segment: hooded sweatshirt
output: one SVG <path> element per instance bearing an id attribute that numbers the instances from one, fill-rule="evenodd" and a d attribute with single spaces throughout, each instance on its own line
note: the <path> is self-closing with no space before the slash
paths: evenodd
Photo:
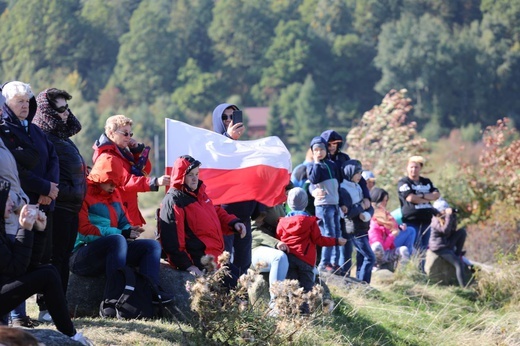
<path id="1" fill-rule="evenodd" d="M 192 157 L 180 157 L 175 161 L 171 174 L 170 187 L 161 204 L 158 229 L 160 242 L 169 262 L 173 267 L 185 270 L 193 265 L 203 270 L 200 260 L 205 255 L 212 255 L 216 260 L 224 251 L 224 234 L 234 234 L 234 225 L 240 221 L 236 216 L 229 214 L 219 206 L 214 206 L 206 193 L 206 187 L 200 179 L 196 191 L 191 191 L 184 183 L 184 178 L 188 170 L 195 161 Z"/>
<path id="2" fill-rule="evenodd" d="M 320 198 L 315 198 L 314 201 L 315 206 L 326 205 L 343 205 L 343 201 L 340 201 L 339 192 L 339 184 L 341 180 L 341 174 L 336 164 L 332 161 L 326 158 L 317 163 L 314 162 L 308 166 L 307 171 L 308 178 L 311 183 L 309 189 L 311 193 L 314 190 L 319 188 L 325 191 L 324 197 Z M 327 143 L 322 137 L 314 137 L 311 141 L 310 145 L 311 149 L 315 144 L 323 144 L 327 149 Z"/>
<path id="3" fill-rule="evenodd" d="M 363 172 L 361 164 L 358 160 L 349 160 L 344 163 L 342 171 L 343 175 L 343 180 L 340 186 L 342 196 L 348 209 L 346 216 L 354 222 L 355 233 L 358 234 L 365 233 L 369 228 L 369 222 L 363 222 L 359 217 L 360 214 L 365 211 L 361 205 L 363 198 L 363 192 L 359 184 L 352 181 L 353 176 L 357 173 Z M 371 205 L 366 211 L 373 215 L 374 210 Z"/>
<path id="4" fill-rule="evenodd" d="M 234 111 L 235 110 L 240 110 L 237 106 L 233 104 L 223 103 L 224 104 L 219 104 L 214 110 L 212 114 L 213 131 L 226 136 L 226 137 L 230 138 L 228 134 L 227 133 L 227 129 L 221 117 L 226 108 L 232 107 Z"/>
<path id="5" fill-rule="evenodd" d="M 105 191 L 99 187 L 101 183 L 113 182 L 116 186 L 120 186 L 124 181 L 122 171 L 117 160 L 113 157 L 108 157 L 104 160 L 98 160 L 94 165 L 87 179 L 87 192 L 79 214 L 79 222 L 78 233 L 74 248 L 74 252 L 80 247 L 102 237 L 114 234 L 121 234 L 126 238 L 130 237 L 131 225 L 127 217 L 125 208 L 117 187 L 112 194 Z"/>

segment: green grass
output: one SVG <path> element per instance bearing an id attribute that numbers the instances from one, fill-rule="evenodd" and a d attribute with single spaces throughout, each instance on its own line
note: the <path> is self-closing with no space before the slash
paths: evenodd
<path id="1" fill-rule="evenodd" d="M 268 320 L 264 314 L 244 315 L 242 322 L 224 320 L 223 325 L 235 326 L 255 323 L 254 327 L 276 328 L 279 333 L 292 329 L 296 332 L 284 344 L 299 345 L 470 345 L 520 345 L 520 303 L 517 298 L 520 291 L 520 267 L 518 260 L 498 265 L 492 273 L 479 272 L 476 282 L 468 288 L 451 287 L 429 284 L 425 277 L 418 274 L 413 265 L 408 265 L 403 272 L 398 272 L 390 282 L 380 283 L 375 275 L 371 286 L 364 285 L 336 286 L 329 284 L 336 305 L 332 313 L 317 316 L 310 320 L 286 319 Z M 170 320 L 140 321 L 123 321 L 95 318 L 79 318 L 74 321 L 77 328 L 98 345 L 217 345 L 211 340 L 201 340 L 201 334 L 195 334 L 189 325 Z M 237 338 L 233 344 L 266 345 L 259 342 Z M 28 311 L 32 317 L 37 315 L 34 299 L 30 299 Z M 505 293 L 509 294 L 511 299 L 504 300 Z M 37 328 L 53 328 L 43 325 Z M 253 315 L 257 320 L 251 321 Z M 500 299 L 501 305 L 495 300 Z"/>

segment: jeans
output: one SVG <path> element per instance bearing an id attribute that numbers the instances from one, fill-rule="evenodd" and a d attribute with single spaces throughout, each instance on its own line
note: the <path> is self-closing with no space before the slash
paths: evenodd
<path id="1" fill-rule="evenodd" d="M 57 329 L 62 333 L 69 336 L 75 335 L 76 331 L 71 320 L 64 294 L 61 288 L 61 280 L 59 275 L 54 267 L 50 265 L 42 265 L 33 270 L 6 282 L 0 288 L 0 315 L 7 313 L 28 298 L 37 293 L 42 294 L 46 303 L 49 312 Z"/>
<path id="2" fill-rule="evenodd" d="M 414 229 L 416 232 L 415 245 L 414 245 L 416 249 L 424 253 L 427 249 L 430 236 L 430 222 L 423 222 L 421 223 L 407 223 L 407 229 L 410 228 Z"/>
<path id="3" fill-rule="evenodd" d="M 113 275 L 117 269 L 127 265 L 133 267 L 139 267 L 140 274 L 147 275 L 157 286 L 159 282 L 159 265 L 161 250 L 160 244 L 156 240 L 148 239 L 140 239 L 128 242 L 122 235 L 117 234 L 100 238 L 79 248 L 70 258 L 70 267 L 72 272 L 78 275 L 85 276 L 97 276 L 105 274 L 107 278 Z"/>
<path id="4" fill-rule="evenodd" d="M 356 272 L 356 278 L 369 284 L 371 280 L 372 270 L 376 262 L 376 258 L 369 243 L 368 237 L 367 233 L 363 235 L 355 236 L 354 239 L 354 245 L 357 251 L 356 260 L 357 271 Z"/>
<path id="5" fill-rule="evenodd" d="M 315 207 L 316 215 L 319 219 L 318 224 L 322 235 L 328 237 L 339 238 L 341 235 L 341 231 L 339 211 L 338 205 L 320 205 Z M 329 247 L 322 247 L 319 267 L 323 268 L 327 265 L 339 264 L 340 259 L 339 246 L 333 246 Z"/>
<path id="6" fill-rule="evenodd" d="M 413 253 L 415 240 L 416 238 L 416 232 L 414 228 L 408 227 L 403 231 L 401 230 L 399 234 L 395 237 L 394 242 L 395 247 L 398 248 L 402 246 L 405 246 L 408 250 L 410 255 L 414 254 Z"/>
<path id="7" fill-rule="evenodd" d="M 269 271 L 269 285 L 272 286 L 273 282 L 282 281 L 286 279 L 287 274 L 289 267 L 289 262 L 287 256 L 283 251 L 279 250 L 266 246 L 259 246 L 252 250 L 252 265 L 254 266 L 259 263 L 263 263 L 268 266 L 259 270 L 263 272 Z M 277 298 L 270 292 L 271 300 L 272 299 Z"/>
<path id="8" fill-rule="evenodd" d="M 353 243 L 353 234 L 347 234 L 345 228 L 345 221 L 342 217 L 340 220 L 340 224 L 342 232 L 342 236 L 348 240 L 344 246 L 339 246 L 340 251 L 340 255 L 339 264 L 341 268 L 339 273 L 344 273 L 348 276 L 350 276 L 350 272 L 352 267 L 352 255 L 354 246 Z"/>

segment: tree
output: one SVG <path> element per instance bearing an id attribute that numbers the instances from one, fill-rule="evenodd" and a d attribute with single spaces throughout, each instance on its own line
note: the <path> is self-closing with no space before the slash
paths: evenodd
<path id="1" fill-rule="evenodd" d="M 409 156 L 418 155 L 426 151 L 424 144 L 426 140 L 418 135 L 416 129 L 416 123 L 408 121 L 407 114 L 412 110 L 411 99 L 406 97 L 407 90 L 391 90 L 383 99 L 381 104 L 364 113 L 358 125 L 352 128 L 347 136 L 348 150 L 349 156 L 361 161 L 364 169 L 372 170 L 378 178 L 378 184 L 389 191 L 394 190 L 398 179 L 406 166 Z"/>

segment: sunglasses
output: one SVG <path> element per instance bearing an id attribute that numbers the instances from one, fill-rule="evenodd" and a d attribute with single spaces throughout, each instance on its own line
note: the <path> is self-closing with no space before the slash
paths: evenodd
<path id="1" fill-rule="evenodd" d="M 221 117 L 222 120 L 225 121 L 229 119 L 230 120 L 234 119 L 232 117 L 232 115 L 229 115 L 223 114 Z"/>
<path id="2" fill-rule="evenodd" d="M 59 113 L 63 113 L 68 110 L 69 107 L 68 104 L 64 104 L 66 105 L 60 107 L 56 107 L 55 110 Z"/>
<path id="3" fill-rule="evenodd" d="M 126 137 L 131 136 L 129 137 L 133 137 L 134 133 L 133 135 L 133 132 L 125 132 L 117 130 L 118 131 L 114 131 L 121 134 Z"/>

